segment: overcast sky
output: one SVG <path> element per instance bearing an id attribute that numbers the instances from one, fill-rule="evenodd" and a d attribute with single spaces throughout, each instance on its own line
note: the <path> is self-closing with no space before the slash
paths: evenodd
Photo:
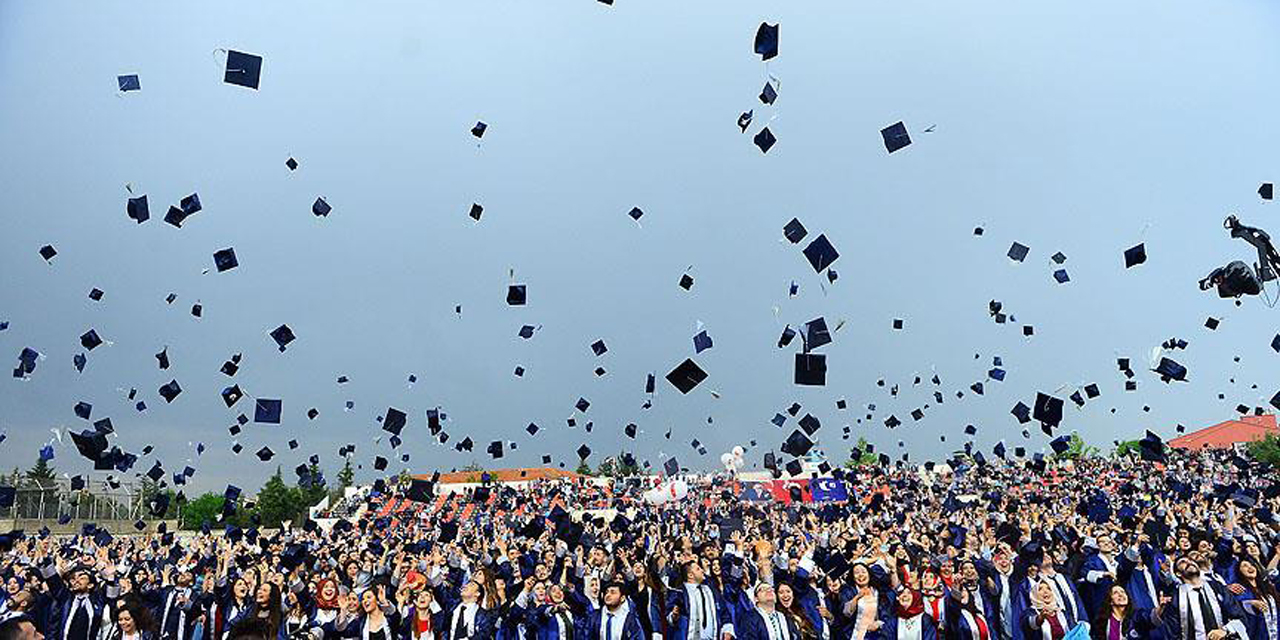
<path id="1" fill-rule="evenodd" d="M 72 413 L 79 400 L 114 422 L 119 446 L 138 453 L 148 443 L 170 473 L 192 463 L 195 490 L 256 485 L 280 464 L 287 472 L 315 452 L 332 480 L 341 444 L 355 443 L 365 482 L 376 454 L 417 473 L 466 465 L 533 466 L 547 453 L 572 468 L 585 441 L 593 463 L 624 448 L 657 465 L 673 454 L 688 468 L 716 468 L 720 453 L 755 438 L 749 466 L 791 433 L 769 422 L 794 401 L 821 420 L 820 447 L 844 461 L 843 425 L 896 456 L 943 457 L 963 444 L 965 424 L 976 425 L 975 447 L 1047 445 L 1037 427 L 1026 441 L 1010 408 L 1097 382 L 1103 394 L 1078 411 L 1069 401 L 1062 427 L 1097 443 L 1230 419 L 1237 404 L 1264 405 L 1277 388 L 1276 313 L 1254 298 L 1237 307 L 1195 287 L 1209 269 L 1253 254 L 1220 227 L 1226 213 L 1276 231 L 1275 205 L 1256 196 L 1259 183 L 1278 178 L 1277 5 L 1265 1 L 887 2 L 683 2 L 678 0 L 405 2 L 226 2 L 204 5 L 163 2 L 0 2 L 0 183 L 6 196 L 0 256 L 0 354 L 6 364 L 0 390 L 0 465 L 29 467 L 53 430 L 91 428 Z M 780 331 L 821 316 L 834 328 L 825 388 L 792 384 L 793 345 L 777 349 Z M 1172 357 L 1190 368 L 1189 382 L 1167 386 L 1147 370 L 1151 348 L 1174 336 L 1190 342 Z M 260 91 L 223 83 L 223 48 L 264 56 Z M 284 423 L 226 430 L 256 397 L 283 399 Z M 800 249 L 821 233 L 840 251 L 834 284 L 810 268 Z M 692 356 L 710 377 L 686 396 L 661 377 Z M 751 47 L 760 22 L 780 23 L 780 54 L 765 66 Z M 393 453 L 377 421 L 390 406 L 410 415 L 401 447 Z M 196 191 L 204 208 L 178 229 L 163 223 L 164 210 Z M 889 156 L 878 131 L 902 119 L 915 143 Z M 127 185 L 148 196 L 152 219 L 141 226 L 126 217 Z M 28 381 L 8 377 L 24 346 L 46 355 Z M 89 328 L 111 342 L 92 351 L 82 374 L 71 365 Z M 66 438 L 53 462 L 61 473 L 89 470 Z M 438 406 L 447 414 L 443 447 L 428 435 L 424 411 Z M 976 397 L 968 386 L 984 379 L 997 355 L 1009 375 Z M 781 227 L 797 216 L 810 231 L 799 246 L 783 241 Z M 1127 394 L 1115 358 L 1132 356 L 1139 389 Z M 234 246 L 240 268 L 216 274 L 211 254 Z M 1121 252 L 1143 241 L 1149 260 L 1126 271 Z M 298 338 L 281 354 L 267 333 L 284 323 Z M 228 411 L 218 392 L 236 382 L 250 397 Z M 765 155 L 751 141 L 766 121 L 779 142 Z M 772 108 L 756 98 L 771 72 L 781 83 Z M 715 347 L 695 356 L 692 339 L 701 320 Z M 527 306 L 506 305 L 510 283 L 528 284 Z M 998 326 L 986 312 L 993 298 L 1018 320 Z M 501 462 L 484 453 L 494 439 L 518 444 Z M 118 93 L 116 75 L 138 73 L 142 91 Z M 648 372 L 660 377 L 652 409 L 642 409 Z M 1032 248 L 1021 265 L 1004 257 L 1014 240 Z M 174 378 L 184 392 L 170 405 L 156 391 Z M 235 352 L 244 356 L 234 381 L 218 369 Z M 334 208 L 324 219 L 310 213 L 320 195 Z M 149 409 L 139 414 L 125 396 L 133 387 Z M 171 369 L 161 372 L 153 355 L 167 346 Z M 742 134 L 736 118 L 751 108 L 756 121 Z M 476 451 L 458 454 L 451 445 L 469 435 Z M 252 455 L 264 445 L 278 454 L 266 465 Z M 530 341 L 516 335 L 524 323 L 541 327 Z M 490 125 L 480 142 L 469 131 L 478 119 Z M 37 252 L 48 243 L 59 253 L 48 265 Z M 467 217 L 473 201 L 485 207 L 479 224 Z M 609 351 L 597 358 L 589 346 L 600 338 Z M 691 265 L 692 290 L 676 286 Z"/>

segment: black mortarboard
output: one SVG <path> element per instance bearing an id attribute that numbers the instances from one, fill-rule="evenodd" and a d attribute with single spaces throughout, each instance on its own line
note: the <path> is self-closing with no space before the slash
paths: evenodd
<path id="1" fill-rule="evenodd" d="M 1139 452 L 1142 459 L 1146 461 L 1157 462 L 1162 462 L 1166 461 L 1165 445 L 1159 436 L 1148 430 L 1145 436 L 1139 443 Z"/>
<path id="2" fill-rule="evenodd" d="M 1147 257 L 1144 244 L 1141 243 L 1124 251 L 1124 259 L 1126 268 L 1130 268 L 1144 263 Z"/>
<path id="3" fill-rule="evenodd" d="M 221 397 L 228 408 L 232 407 L 243 397 L 243 393 L 237 384 L 229 387 L 224 388 L 221 393 Z"/>
<path id="4" fill-rule="evenodd" d="M 398 436 L 406 425 L 407 421 L 407 416 L 404 412 L 389 406 L 383 419 L 382 426 L 383 430 Z"/>
<path id="5" fill-rule="evenodd" d="M 759 97 L 762 103 L 769 105 L 773 104 L 776 100 L 778 94 L 777 93 L 771 82 L 766 82 Z"/>
<path id="6" fill-rule="evenodd" d="M 817 432 L 821 427 L 820 421 L 815 417 L 810 414 L 807 414 L 797 422 L 807 435 L 811 436 Z"/>
<path id="7" fill-rule="evenodd" d="M 486 131 L 488 126 L 485 122 L 481 121 L 477 121 L 471 130 L 472 135 L 477 138 L 481 138 Z"/>
<path id="8" fill-rule="evenodd" d="M 816 272 L 820 273 L 836 261 L 840 257 L 838 253 L 824 234 L 820 235 L 805 248 L 803 252 L 806 257 Z"/>
<path id="9" fill-rule="evenodd" d="M 687 394 L 700 383 L 707 378 L 707 373 L 700 368 L 692 359 L 687 359 L 666 375 L 666 379 L 683 394 Z"/>
<path id="10" fill-rule="evenodd" d="M 235 252 L 233 248 L 228 248 L 215 252 L 213 255 L 216 270 L 221 273 L 236 268 L 239 264 Z"/>
<path id="11" fill-rule="evenodd" d="M 694 279 L 687 273 L 682 275 L 678 283 L 678 286 L 685 290 L 690 290 L 694 283 Z"/>
<path id="12" fill-rule="evenodd" d="M 294 157 L 289 157 L 286 161 L 286 165 L 289 170 L 293 171 L 297 169 L 299 165 L 298 161 Z"/>
<path id="13" fill-rule="evenodd" d="M 119 91 L 123 92 L 136 91 L 140 90 L 140 80 L 138 74 L 127 74 L 125 75 L 118 75 L 117 79 Z"/>
<path id="14" fill-rule="evenodd" d="M 274 452 L 268 447 L 264 446 L 254 454 L 263 462 L 267 462 L 271 460 L 274 456 Z"/>
<path id="15" fill-rule="evenodd" d="M 781 447 L 781 451 L 795 457 L 802 457 L 808 453 L 812 448 L 815 443 L 801 431 L 797 429 L 788 437 Z"/>
<path id="16" fill-rule="evenodd" d="M 478 222 L 481 219 L 483 211 L 483 206 L 477 203 L 473 203 L 469 211 L 469 217 Z"/>
<path id="17" fill-rule="evenodd" d="M 778 341 L 778 348 L 785 348 L 793 340 L 796 335 L 796 331 L 789 325 L 786 325 Z"/>
<path id="18" fill-rule="evenodd" d="M 515 306 L 525 305 L 527 298 L 527 285 L 520 284 L 509 285 L 506 300 L 508 305 Z"/>
<path id="19" fill-rule="evenodd" d="M 326 217 L 332 210 L 332 208 L 323 197 L 318 197 L 313 204 L 312 211 L 314 216 L 319 217 Z"/>
<path id="20" fill-rule="evenodd" d="M 129 218 L 134 220 L 139 224 L 149 220 L 149 207 L 146 194 L 138 197 L 128 199 L 126 208 L 126 212 Z"/>
<path id="21" fill-rule="evenodd" d="M 1014 242 L 1011 246 L 1007 254 L 1010 259 L 1020 263 L 1025 259 L 1029 252 L 1029 247 L 1028 247 L 1017 242 Z"/>
<path id="22" fill-rule="evenodd" d="M 1269 182 L 1265 182 L 1260 185 L 1257 193 L 1264 200 L 1273 200 L 1273 183 Z"/>
<path id="23" fill-rule="evenodd" d="M 761 56 L 762 61 L 767 61 L 777 56 L 779 43 L 779 25 L 762 22 L 757 31 L 754 41 L 754 52 Z"/>
<path id="24" fill-rule="evenodd" d="M 99 336 L 94 329 L 90 329 L 80 337 L 80 343 L 85 349 L 91 351 L 98 346 L 103 345 L 103 341 Z"/>
<path id="25" fill-rule="evenodd" d="M 592 351 L 596 356 L 600 356 L 607 352 L 608 348 L 603 340 L 597 340 L 590 345 Z"/>
<path id="26" fill-rule="evenodd" d="M 672 457 L 667 460 L 664 464 L 664 470 L 667 476 L 671 476 L 678 475 L 680 470 L 679 464 L 676 458 Z"/>
<path id="27" fill-rule="evenodd" d="M 52 245 L 45 245 L 39 249 L 39 254 L 47 261 L 49 261 L 59 253 L 56 250 Z"/>
<path id="28" fill-rule="evenodd" d="M 260 398 L 255 400 L 254 423 L 279 424 L 281 420 L 282 408 L 282 401 L 279 399 L 270 399 Z"/>
<path id="29" fill-rule="evenodd" d="M 827 367 L 825 354 L 805 353 L 796 353 L 795 358 L 794 383 L 798 385 L 813 386 L 825 386 Z"/>
<path id="30" fill-rule="evenodd" d="M 1031 409 L 1023 403 L 1020 400 L 1010 412 L 1017 418 L 1019 422 L 1024 424 L 1030 421 L 1031 417 Z"/>
<path id="31" fill-rule="evenodd" d="M 388 465 L 387 459 L 381 456 L 375 456 L 374 465 L 375 470 L 380 471 L 385 471 Z"/>
<path id="32" fill-rule="evenodd" d="M 750 126 L 753 116 L 753 110 L 749 110 L 739 115 L 738 124 L 742 133 L 745 133 L 746 129 Z"/>
<path id="33" fill-rule="evenodd" d="M 259 85 L 263 57 L 234 50 L 228 50 L 227 57 L 224 82 L 257 90 Z"/>
<path id="34" fill-rule="evenodd" d="M 160 387 L 158 392 L 167 403 L 171 403 L 177 396 L 181 394 L 182 389 L 176 380 L 171 380 L 170 382 Z"/>
<path id="35" fill-rule="evenodd" d="M 280 352 L 284 352 L 289 344 L 295 340 L 296 336 L 286 324 L 282 324 L 268 334 L 276 343 Z"/>
<path id="36" fill-rule="evenodd" d="M 881 130 L 883 141 L 888 153 L 892 153 L 905 147 L 911 144 L 911 140 L 904 123 L 900 121 Z"/>
<path id="37" fill-rule="evenodd" d="M 585 459 L 589 457 L 591 453 L 590 447 L 583 443 L 576 451 L 580 459 L 585 461 Z"/>
<path id="38" fill-rule="evenodd" d="M 1043 393 L 1037 393 L 1033 417 L 1043 424 L 1055 427 L 1058 426 L 1062 418 L 1063 400 Z"/>
<path id="39" fill-rule="evenodd" d="M 790 461 L 783 467 L 789 476 L 798 476 L 803 470 L 803 465 L 798 459 Z M 800 502 L 803 498 L 803 493 L 799 486 L 790 486 L 788 490 L 790 497 L 793 502 Z"/>
<path id="40" fill-rule="evenodd" d="M 1100 394 L 1100 390 L 1096 384 L 1089 384 L 1084 387 L 1085 395 L 1090 399 L 1097 398 Z"/>
<path id="41" fill-rule="evenodd" d="M 91 300 L 96 301 L 101 301 L 105 293 L 101 289 L 94 287 L 96 288 L 92 288 L 88 296 Z"/>
<path id="42" fill-rule="evenodd" d="M 790 242 L 794 244 L 799 243 L 807 234 L 807 230 L 797 218 L 794 218 L 784 226 L 784 237 Z"/>
<path id="43" fill-rule="evenodd" d="M 1051 441 L 1050 446 L 1054 452 L 1060 455 L 1066 452 L 1070 448 L 1071 444 L 1072 436 L 1068 435 L 1061 435 Z"/>
<path id="44" fill-rule="evenodd" d="M 163 350 L 155 355 L 158 362 L 158 367 L 162 370 L 168 370 L 170 363 L 167 353 L 167 345 Z"/>
<path id="45" fill-rule="evenodd" d="M 81 419 L 88 420 L 90 417 L 92 409 L 92 405 L 85 402 L 78 402 L 73 408 L 74 414 Z"/>
<path id="46" fill-rule="evenodd" d="M 1162 357 L 1154 372 L 1160 375 L 1162 380 L 1167 383 L 1171 381 L 1186 381 L 1187 368 L 1175 361 L 1166 357 Z"/>
<path id="47" fill-rule="evenodd" d="M 95 461 L 99 459 L 108 447 L 108 443 L 105 434 L 95 431 L 86 430 L 79 433 L 71 432 L 70 435 L 75 446 L 78 452 L 87 459 Z"/>
<path id="48" fill-rule="evenodd" d="M 754 136 L 753 141 L 756 146 L 764 153 L 768 152 L 776 142 L 776 138 L 767 126 Z"/>
<path id="49" fill-rule="evenodd" d="M 499 459 L 503 457 L 504 453 L 504 446 L 502 441 L 492 441 L 487 448 L 487 452 L 495 459 Z"/>
<path id="50" fill-rule="evenodd" d="M 804 325 L 804 338 L 806 350 L 811 350 L 826 345 L 832 341 L 831 336 L 824 318 L 820 317 L 810 321 Z"/>

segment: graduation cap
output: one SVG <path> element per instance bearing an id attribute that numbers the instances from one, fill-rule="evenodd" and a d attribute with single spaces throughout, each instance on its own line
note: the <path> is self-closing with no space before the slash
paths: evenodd
<path id="1" fill-rule="evenodd" d="M 762 103 L 769 105 L 773 104 L 776 100 L 778 94 L 772 84 L 773 83 L 766 82 L 759 97 Z"/>
<path id="2" fill-rule="evenodd" d="M 684 394 L 688 393 L 708 377 L 706 372 L 701 369 L 692 359 L 687 359 L 666 375 L 666 379 L 674 386 Z"/>
<path id="3" fill-rule="evenodd" d="M 270 399 L 260 398 L 255 400 L 254 423 L 275 424 L 280 424 L 282 411 L 282 401 L 279 399 Z"/>
<path id="4" fill-rule="evenodd" d="M 150 219 L 148 200 L 146 194 L 138 197 L 128 199 L 126 207 L 127 216 L 140 224 Z"/>
<path id="5" fill-rule="evenodd" d="M 1153 371 L 1161 376 L 1162 381 L 1168 383 L 1172 381 L 1185 381 L 1187 372 L 1186 367 L 1167 357 L 1162 357 L 1157 367 Z"/>
<path id="6" fill-rule="evenodd" d="M 80 343 L 86 350 L 91 351 L 104 342 L 93 328 L 80 336 Z"/>
<path id="7" fill-rule="evenodd" d="M 825 386 L 827 366 L 825 354 L 805 353 L 796 353 L 795 358 L 794 383 L 798 385 L 813 386 Z"/>
<path id="8" fill-rule="evenodd" d="M 766 126 L 753 137 L 753 142 L 763 153 L 767 153 L 777 141 L 776 137 L 772 133 L 770 129 Z"/>
<path id="9" fill-rule="evenodd" d="M 52 245 L 45 245 L 39 249 L 39 253 L 43 259 L 44 259 L 48 262 L 59 253 L 56 250 Z"/>
<path id="10" fill-rule="evenodd" d="M 591 453 L 590 447 L 583 443 L 576 451 L 580 459 L 585 461 L 585 459 L 589 457 Z"/>
<path id="11" fill-rule="evenodd" d="M 598 340 L 592 343 L 590 347 L 592 351 L 597 357 L 602 355 L 608 351 L 607 347 L 603 340 Z"/>
<path id="12" fill-rule="evenodd" d="M 695 349 L 695 355 L 709 349 L 713 346 L 713 342 L 711 338 L 705 330 L 704 330 L 694 336 L 693 340 Z"/>
<path id="13" fill-rule="evenodd" d="M 1058 426 L 1062 418 L 1063 400 L 1043 393 L 1037 393 L 1037 396 L 1034 409 L 1034 418 L 1043 424 L 1055 427 Z"/>
<path id="14" fill-rule="evenodd" d="M 471 132 L 474 137 L 478 138 L 482 138 L 487 129 L 488 125 L 482 121 L 477 121 L 477 123 L 472 127 Z"/>
<path id="15" fill-rule="evenodd" d="M 472 203 L 469 213 L 469 217 L 478 222 L 481 218 L 483 211 L 483 206 L 477 203 Z"/>
<path id="16" fill-rule="evenodd" d="M 678 475 L 680 471 L 680 466 L 676 458 L 672 457 L 667 460 L 664 464 L 664 470 L 667 476 L 671 476 Z"/>
<path id="17" fill-rule="evenodd" d="M 1007 256 L 1012 260 L 1016 262 L 1020 262 L 1024 261 L 1029 252 L 1029 247 L 1014 241 L 1007 253 Z M 996 312 L 1000 311 L 997 307 Z"/>
<path id="18" fill-rule="evenodd" d="M 407 415 L 403 412 L 390 406 L 387 410 L 382 422 L 382 429 L 399 437 L 402 430 L 407 424 Z"/>
<path id="19" fill-rule="evenodd" d="M 797 333 L 790 325 L 786 325 L 778 341 L 778 348 L 785 348 L 793 340 Z"/>
<path id="20" fill-rule="evenodd" d="M 816 272 L 820 273 L 831 265 L 839 258 L 839 254 L 832 245 L 825 235 L 821 234 L 806 247 L 803 252 L 805 256 L 813 267 Z"/>
<path id="21" fill-rule="evenodd" d="M 1050 446 L 1055 453 L 1060 455 L 1065 453 L 1071 447 L 1072 436 L 1068 435 L 1061 435 L 1051 441 Z"/>
<path id="22" fill-rule="evenodd" d="M 1147 258 L 1144 244 L 1141 243 L 1126 250 L 1124 253 L 1125 268 L 1130 268 L 1145 263 Z"/>
<path id="23" fill-rule="evenodd" d="M 312 209 L 313 215 L 317 217 L 326 217 L 332 210 L 332 208 L 323 197 L 318 197 L 313 204 Z"/>
<path id="24" fill-rule="evenodd" d="M 738 124 L 742 133 L 745 133 L 746 129 L 750 126 L 753 116 L 753 110 L 749 110 L 739 115 Z"/>
<path id="25" fill-rule="evenodd" d="M 1060 284 L 1064 284 L 1070 281 L 1069 273 L 1064 269 L 1057 269 L 1053 274 L 1054 279 Z"/>
<path id="26" fill-rule="evenodd" d="M 286 165 L 289 170 L 293 171 L 297 169 L 299 165 L 298 161 L 294 157 L 289 157 L 286 161 Z"/>
<path id="27" fill-rule="evenodd" d="M 911 140 L 904 123 L 900 121 L 881 130 L 881 133 L 885 147 L 888 153 L 892 153 L 905 147 L 911 144 Z"/>
<path id="28" fill-rule="evenodd" d="M 138 74 L 128 74 L 126 75 L 118 75 L 117 78 L 119 91 L 122 92 L 136 91 L 140 90 L 140 82 Z"/>
<path id="29" fill-rule="evenodd" d="M 90 299 L 96 302 L 101 300 L 105 294 L 101 289 L 94 287 L 96 288 L 92 288 L 88 296 Z"/>
<path id="30" fill-rule="evenodd" d="M 176 379 L 164 385 L 159 388 L 158 393 L 167 403 L 171 403 L 181 394 L 182 390 Z"/>
<path id="31" fill-rule="evenodd" d="M 213 257 L 217 272 L 221 273 L 238 267 L 238 261 L 233 247 L 214 252 Z"/>
<path id="32" fill-rule="evenodd" d="M 811 436 L 818 431 L 821 427 L 820 421 L 815 417 L 810 414 L 807 414 L 797 422 L 807 435 Z"/>
<path id="33" fill-rule="evenodd" d="M 79 402 L 74 406 L 73 410 L 76 416 L 87 421 L 90 417 L 92 409 L 92 404 L 84 402 Z"/>
<path id="34" fill-rule="evenodd" d="M 1260 186 L 1257 192 L 1260 197 L 1264 200 L 1273 200 L 1273 183 L 1269 182 L 1263 182 Z"/>
<path id="35" fill-rule="evenodd" d="M 268 334 L 276 343 L 280 352 L 284 352 L 289 344 L 295 340 L 296 336 L 286 324 L 282 324 Z"/>
<path id="36" fill-rule="evenodd" d="M 807 236 L 807 230 L 797 218 L 794 218 L 784 226 L 783 230 L 785 238 L 793 244 L 798 243 Z"/>
<path id="37" fill-rule="evenodd" d="M 820 317 L 810 321 L 804 325 L 804 338 L 806 350 L 810 350 L 818 348 L 832 342 L 831 336 L 824 318 Z"/>
<path id="38" fill-rule="evenodd" d="M 1012 414 L 1018 419 L 1019 423 L 1025 424 L 1031 420 L 1031 408 L 1026 406 L 1023 402 L 1019 401 L 1011 411 Z"/>
<path id="39" fill-rule="evenodd" d="M 1142 460 L 1153 462 L 1165 462 L 1166 458 L 1165 445 L 1159 436 L 1148 430 L 1145 436 L 1139 443 L 1139 452 Z"/>
<path id="40" fill-rule="evenodd" d="M 779 24 L 770 24 L 762 22 L 757 31 L 754 41 L 754 52 L 761 56 L 762 61 L 767 61 L 777 56 L 778 52 L 779 36 Z"/>
<path id="41" fill-rule="evenodd" d="M 527 296 L 527 285 L 521 284 L 513 284 L 508 287 L 508 291 L 506 299 L 508 305 L 513 306 L 520 306 L 526 304 Z"/>
<path id="42" fill-rule="evenodd" d="M 97 461 L 108 448 L 108 444 L 105 434 L 95 431 L 86 430 L 80 433 L 72 432 L 70 434 L 71 438 L 78 452 L 87 459 Z"/>
<path id="43" fill-rule="evenodd" d="M 530 339 L 533 337 L 536 327 L 529 325 L 523 325 L 518 332 L 519 337 L 526 339 Z"/>
<path id="44" fill-rule="evenodd" d="M 504 453 L 504 446 L 502 441 L 492 441 L 487 448 L 487 452 L 495 459 L 499 459 L 503 457 Z"/>
<path id="45" fill-rule="evenodd" d="M 694 283 L 694 279 L 687 273 L 682 275 L 679 281 L 678 286 L 687 291 L 690 290 Z"/>
<path id="46" fill-rule="evenodd" d="M 788 475 L 793 477 L 799 475 L 803 470 L 803 465 L 798 459 L 789 461 L 784 467 Z M 792 486 L 788 488 L 789 496 L 793 502 L 801 502 L 803 499 L 803 493 L 799 486 Z"/>
<path id="47" fill-rule="evenodd" d="M 814 445 L 813 441 L 801 431 L 797 429 L 793 431 L 783 444 L 781 448 L 782 452 L 798 458 L 806 455 L 811 450 Z"/>
<path id="48" fill-rule="evenodd" d="M 263 57 L 234 50 L 228 50 L 227 57 L 224 82 L 257 90 L 259 85 Z"/>

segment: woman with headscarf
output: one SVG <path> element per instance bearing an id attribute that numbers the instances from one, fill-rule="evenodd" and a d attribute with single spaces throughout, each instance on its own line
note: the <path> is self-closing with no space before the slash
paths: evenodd
<path id="1" fill-rule="evenodd" d="M 889 608 L 888 615 L 882 617 L 885 621 L 884 635 L 890 640 L 937 640 L 937 626 L 932 617 L 926 614 L 923 596 L 920 592 L 909 588 L 901 588 L 898 593 L 893 606 Z"/>
<path id="2" fill-rule="evenodd" d="M 1046 580 L 1040 580 L 1035 583 L 1030 592 L 1031 607 L 1023 614 L 1023 637 L 1027 640 L 1062 640 L 1070 629 L 1067 617 L 1059 603 L 1052 585 Z"/>
<path id="3" fill-rule="evenodd" d="M 321 627 L 333 622 L 338 616 L 340 612 L 340 599 L 341 591 L 338 582 L 330 577 L 320 580 L 315 589 L 313 622 L 316 626 Z"/>

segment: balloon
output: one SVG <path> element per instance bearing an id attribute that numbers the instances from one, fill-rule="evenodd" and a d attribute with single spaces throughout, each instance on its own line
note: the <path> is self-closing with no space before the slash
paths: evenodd
<path id="1" fill-rule="evenodd" d="M 681 480 L 677 480 L 671 484 L 671 494 L 674 499 L 679 500 L 684 498 L 688 495 L 689 487 L 685 481 Z"/>
<path id="2" fill-rule="evenodd" d="M 668 501 L 669 498 L 665 492 L 659 490 L 655 490 L 645 494 L 645 499 L 650 503 L 656 505 L 660 505 Z"/>
<path id="3" fill-rule="evenodd" d="M 732 453 L 735 458 L 742 458 L 745 452 L 745 450 L 741 445 L 733 447 Z"/>
<path id="4" fill-rule="evenodd" d="M 732 453 L 727 452 L 722 455 L 720 459 L 723 466 L 727 467 L 731 467 L 733 465 L 735 457 Z"/>

